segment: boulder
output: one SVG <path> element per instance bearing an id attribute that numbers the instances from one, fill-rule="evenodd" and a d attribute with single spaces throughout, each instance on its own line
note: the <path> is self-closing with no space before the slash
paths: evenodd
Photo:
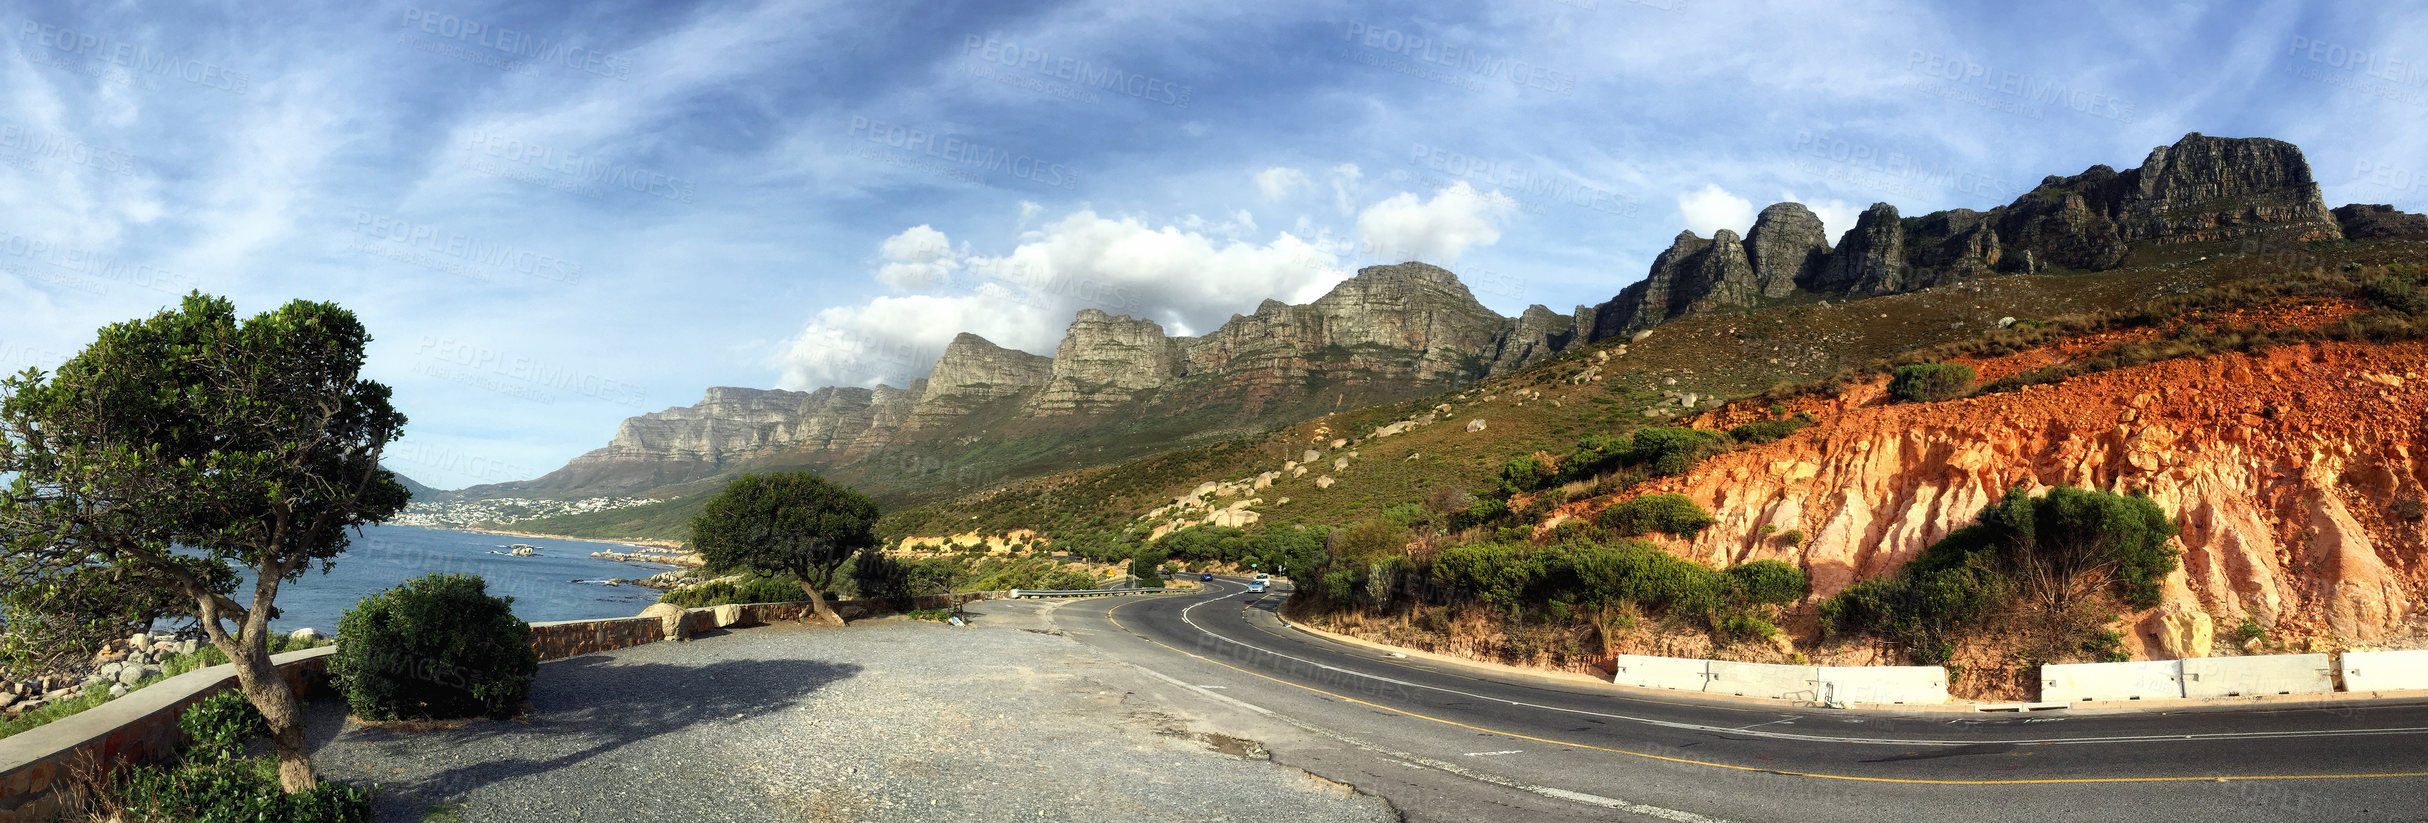
<path id="1" fill-rule="evenodd" d="M 2170 603 L 2145 621 L 2145 636 L 2155 635 L 2158 653 L 2168 659 L 2208 657 L 2214 641 L 2214 621 L 2208 614 L 2196 608 L 2180 603 Z"/>
<path id="2" fill-rule="evenodd" d="M 743 621 L 743 613 L 741 604 L 726 604 L 714 607 L 714 625 L 719 628 L 734 627 Z"/>
<path id="3" fill-rule="evenodd" d="M 304 642 L 315 642 L 328 639 L 328 635 L 312 628 L 307 627 L 297 629 L 288 635 L 291 641 Z"/>
<path id="4" fill-rule="evenodd" d="M 639 617 L 656 617 L 661 620 L 663 635 L 666 639 L 679 641 L 687 638 L 684 632 L 685 618 L 688 610 L 673 603 L 654 603 L 641 613 Z"/>
<path id="5" fill-rule="evenodd" d="M 1319 489 L 1328 489 L 1336 482 L 1333 478 L 1328 476 L 1321 476 L 1316 479 L 1315 484 Z"/>
<path id="6" fill-rule="evenodd" d="M 1486 430 L 1487 424 L 1485 420 L 1481 419 L 1475 419 L 1467 423 L 1465 429 L 1469 432 L 1480 432 Z"/>

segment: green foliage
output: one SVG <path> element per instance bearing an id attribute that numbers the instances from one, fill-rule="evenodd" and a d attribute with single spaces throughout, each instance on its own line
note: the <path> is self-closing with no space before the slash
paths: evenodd
<path id="1" fill-rule="evenodd" d="M 371 790 L 326 780 L 293 795 L 282 790 L 273 760 L 192 760 L 173 767 L 138 765 L 119 770 L 97 794 L 96 798 L 111 819 L 134 823 L 370 823 L 374 818 Z"/>
<path id="2" fill-rule="evenodd" d="M 2255 621 L 2249 618 L 2244 618 L 2235 631 L 2236 638 L 2243 642 L 2249 642 L 2264 639 L 2266 635 L 2266 629 Z"/>
<path id="3" fill-rule="evenodd" d="M 1732 439 L 1744 444 L 1764 444 L 1773 442 L 1811 424 L 1811 419 L 1801 416 L 1787 418 L 1756 421 L 1737 426 L 1729 430 L 1729 435 Z"/>
<path id="4" fill-rule="evenodd" d="M 1806 573 L 1798 567 L 1777 560 L 1757 560 L 1731 567 L 1726 572 L 1735 595 L 1745 603 L 1771 605 L 1790 605 L 1800 600 L 1810 591 Z"/>
<path id="5" fill-rule="evenodd" d="M 916 609 L 905 612 L 905 616 L 915 620 L 938 622 L 946 622 L 956 613 L 951 609 Z"/>
<path id="6" fill-rule="evenodd" d="M 6 738 L 103 704 L 111 700 L 108 684 L 96 683 L 86 687 L 82 693 L 70 699 L 53 701 L 0 722 L 0 738 Z"/>
<path id="7" fill-rule="evenodd" d="M 2372 280 L 2362 288 L 2361 293 L 2364 298 L 2391 311 L 2414 316 L 2428 316 L 2428 289 L 2423 289 L 2417 278 L 2391 273 Z"/>
<path id="8" fill-rule="evenodd" d="M 275 611 L 275 587 L 256 588 L 252 602 L 241 605 L 225 593 L 236 564 L 263 580 L 295 579 L 316 563 L 325 571 L 362 527 L 388 520 L 405 506 L 410 493 L 378 464 L 384 447 L 400 436 L 407 419 L 393 407 L 390 387 L 362 378 L 370 333 L 354 315 L 332 304 L 297 301 L 240 322 L 230 301 L 193 293 L 175 309 L 101 329 L 95 342 L 49 374 L 31 369 L 0 382 L 0 477 L 9 478 L 0 500 L 0 590 L 106 568 L 118 584 L 166 586 L 193 602 L 215 640 L 232 631 L 240 662 L 256 671 L 267 666 L 268 621 L 246 618 Z M 281 756 L 298 776 L 308 768 L 292 692 L 276 680 L 262 690 L 264 713 L 280 725 Z"/>
<path id="9" fill-rule="evenodd" d="M 2091 637 L 2083 642 L 2080 648 L 2083 653 L 2102 663 L 2119 663 L 2131 660 L 2131 655 L 2124 647 L 2122 634 L 2116 630 L 2102 629 L 2094 632 Z"/>
<path id="10" fill-rule="evenodd" d="M 1475 501 L 1451 517 L 1451 529 L 1458 530 L 1479 527 L 1494 523 L 1506 517 L 1511 513 L 1506 501 L 1498 498 L 1483 498 Z"/>
<path id="11" fill-rule="evenodd" d="M 1896 367 L 1887 389 L 1890 396 L 1905 402 L 1935 402 L 1947 400 L 1960 396 L 1969 389 L 1976 378 L 1975 370 L 1967 365 L 1947 363 L 1920 363 Z"/>
<path id="12" fill-rule="evenodd" d="M 856 555 L 852 563 L 851 576 L 857 597 L 905 603 L 921 592 L 914 588 L 913 567 L 911 563 L 890 556 L 880 551 L 863 551 Z"/>
<path id="13" fill-rule="evenodd" d="M 330 676 L 355 716 L 370 720 L 445 719 L 481 716 L 501 719 L 513 716 L 526 701 L 538 664 L 529 625 L 511 614 L 512 598 L 488 596 L 482 579 L 472 575 L 432 574 L 365 598 L 340 617 L 338 651 L 329 661 Z"/>
<path id="14" fill-rule="evenodd" d="M 9 674 L 22 678 L 61 672 L 90 659 L 105 646 L 151 626 L 158 620 L 173 616 L 192 617 L 197 601 L 181 592 L 176 579 L 141 567 L 91 564 L 51 574 L 37 575 L 18 586 L 0 587 L 0 658 Z M 193 580 L 204 581 L 206 590 L 222 595 L 233 591 L 237 578 L 227 566 L 186 558 L 183 565 Z"/>
<path id="15" fill-rule="evenodd" d="M 218 691 L 188 707 L 179 717 L 179 728 L 191 741 L 186 757 L 210 762 L 232 760 L 240 754 L 246 741 L 269 734 L 266 718 L 237 689 Z"/>
<path id="16" fill-rule="evenodd" d="M 1168 558 L 1162 550 L 1150 547 L 1142 547 L 1132 559 L 1128 571 L 1136 579 L 1138 588 L 1164 588 L 1164 583 L 1158 571 Z"/>
<path id="17" fill-rule="evenodd" d="M 1633 435 L 1624 455 L 1628 464 L 1648 466 L 1656 475 L 1669 476 L 1684 475 L 1705 457 L 1725 450 L 1728 445 L 1727 438 L 1718 432 L 1682 427 L 1651 427 L 1637 430 Z"/>
<path id="18" fill-rule="evenodd" d="M 1657 532 L 1692 538 L 1715 522 L 1712 516 L 1689 498 L 1680 494 L 1663 493 L 1647 495 L 1613 504 L 1598 514 L 1595 522 L 1620 537 L 1631 537 Z"/>
<path id="19" fill-rule="evenodd" d="M 1955 634 L 1967 625 L 2008 609 L 2020 594 L 2033 594 L 2054 614 L 2092 593 L 2074 589 L 2075 582 L 2089 580 L 2132 609 L 2157 606 L 2160 581 L 2176 567 L 2175 551 L 2165 544 L 2176 528 L 2148 498 L 2059 486 L 2038 499 L 2016 489 L 1983 511 L 1978 524 L 1957 531 L 1929 547 L 1893 577 L 1857 582 L 1821 605 L 1821 618 L 1831 632 L 1874 634 L 1903 644 L 1925 663 L 1943 660 Z"/>
<path id="20" fill-rule="evenodd" d="M 1761 618 L 1748 614 L 1731 614 L 1722 619 L 1716 630 L 1722 636 L 1731 640 L 1743 642 L 1766 641 L 1779 635 L 1781 630 L 1773 624 Z"/>
<path id="21" fill-rule="evenodd" d="M 1791 529 L 1777 535 L 1780 542 L 1789 547 L 1800 546 L 1807 537 L 1800 529 Z"/>
<path id="22" fill-rule="evenodd" d="M 744 575 L 739 581 L 719 579 L 667 591 L 657 601 L 687 608 L 698 608 L 734 604 L 796 602 L 803 599 L 803 592 L 798 580 L 787 576 L 772 576 L 753 573 Z"/>
<path id="23" fill-rule="evenodd" d="M 1059 590 L 1077 590 L 1097 588 L 1102 581 L 1089 571 L 1065 566 L 1045 557 L 1029 557 L 1016 559 L 989 558 L 979 561 L 971 571 L 970 581 L 958 590 L 965 591 L 1002 591 L 1014 589 Z"/>
<path id="24" fill-rule="evenodd" d="M 690 548 L 700 553 L 707 567 L 715 571 L 754 570 L 767 574 L 788 574 L 803 582 L 802 588 L 822 616 L 837 620 L 822 593 L 835 585 L 835 571 L 855 554 L 878 545 L 874 527 L 879 515 L 876 505 L 863 494 L 806 471 L 769 474 L 744 474 L 727 483 L 692 522 Z"/>
<path id="25" fill-rule="evenodd" d="M 1554 470 L 1532 455 L 1527 455 L 1514 458 L 1505 463 L 1500 473 L 1501 480 L 1510 489 L 1522 491 L 1540 488 L 1545 482 L 1554 476 Z"/>
<path id="26" fill-rule="evenodd" d="M 1370 564 L 1390 557 L 1403 555 L 1410 536 L 1406 528 L 1387 521 L 1375 520 L 1360 523 L 1350 528 L 1333 534 L 1327 550 L 1332 558 L 1354 564 Z"/>

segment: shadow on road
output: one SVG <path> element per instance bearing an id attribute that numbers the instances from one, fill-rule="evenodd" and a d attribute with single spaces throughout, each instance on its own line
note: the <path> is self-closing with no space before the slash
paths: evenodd
<path id="1" fill-rule="evenodd" d="M 859 665 L 806 660 L 732 660 L 693 666 L 658 663 L 618 663 L 611 657 L 593 655 L 548 663 L 539 669 L 531 714 L 514 721 L 479 720 L 459 728 L 412 731 L 347 723 L 344 701 L 334 694 L 315 699 L 306 714 L 315 757 L 334 753 L 330 778 L 375 780 L 380 786 L 380 818 L 417 820 L 423 809 L 496 783 L 576 765 L 642 741 L 697 726 L 787 709 L 817 690 L 859 674 Z"/>

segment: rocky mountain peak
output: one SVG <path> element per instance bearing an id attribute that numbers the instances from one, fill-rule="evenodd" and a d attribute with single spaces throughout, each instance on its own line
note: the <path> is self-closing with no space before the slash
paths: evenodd
<path id="1" fill-rule="evenodd" d="M 1801 203 L 1781 202 L 1767 207 L 1760 212 L 1744 241 L 1759 293 L 1765 298 L 1778 298 L 1792 294 L 1799 282 L 1809 278 L 1831 251 L 1821 219 Z"/>

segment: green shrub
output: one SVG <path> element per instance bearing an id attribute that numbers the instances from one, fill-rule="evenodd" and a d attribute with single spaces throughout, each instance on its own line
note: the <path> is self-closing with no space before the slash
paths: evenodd
<path id="1" fill-rule="evenodd" d="M 1452 516 L 1452 529 L 1460 530 L 1488 525 L 1508 516 L 1510 512 L 1506 501 L 1496 498 L 1482 498 Z"/>
<path id="2" fill-rule="evenodd" d="M 1738 641 L 1766 641 L 1779 635 L 1781 630 L 1766 620 L 1747 614 L 1733 614 L 1724 618 L 1718 627 L 1718 632 L 1727 639 Z"/>
<path id="3" fill-rule="evenodd" d="M 1620 537 L 1632 537 L 1654 532 L 1660 532 L 1691 538 L 1715 522 L 1711 515 L 1684 495 L 1663 493 L 1642 496 L 1610 505 L 1596 516 L 1596 523 Z"/>
<path id="4" fill-rule="evenodd" d="M 2246 642 L 2263 639 L 2266 635 L 2266 629 L 2255 621 L 2249 618 L 2244 618 L 2236 629 L 2236 635 L 2239 640 Z"/>
<path id="5" fill-rule="evenodd" d="M 2361 291 L 2362 295 L 2370 301 L 2393 311 L 2416 316 L 2428 314 L 2428 289 L 2423 289 L 2412 278 L 2390 274 L 2373 280 L 2364 286 Z"/>
<path id="6" fill-rule="evenodd" d="M 330 675 L 355 716 L 368 720 L 445 719 L 484 716 L 501 719 L 515 715 L 527 698 L 538 663 L 528 624 L 511 614 L 512 598 L 488 596 L 481 577 L 434 573 L 366 598 L 340 617 L 338 651 L 330 660 Z"/>
<path id="7" fill-rule="evenodd" d="M 139 765 L 120 770 L 95 794 L 107 817 L 127 823 L 181 823 L 185 821 L 248 823 L 255 821 L 285 823 L 368 823 L 374 819 L 371 790 L 325 780 L 308 792 L 288 794 L 281 787 L 273 758 L 246 760 L 195 760 L 173 767 Z"/>
<path id="8" fill-rule="evenodd" d="M 1800 416 L 1789 418 L 1757 421 L 1739 425 L 1729 430 L 1729 436 L 1739 442 L 1749 444 L 1764 444 L 1776 441 L 1811 424 L 1808 418 Z"/>
<path id="9" fill-rule="evenodd" d="M 1978 524 L 1960 529 L 1929 547 L 1894 576 L 1859 582 L 1821 604 L 1821 618 L 1831 633 L 1871 633 L 1903 644 L 1923 662 L 1937 662 L 1952 646 L 1952 636 L 1968 624 L 2010 607 L 2025 580 L 2060 581 L 2094 580 L 2128 607 L 2139 609 L 2158 605 L 2160 581 L 2177 567 L 2176 552 L 2166 543 L 2177 529 L 2148 498 L 2059 486 L 2038 499 L 2016 489 L 1983 510 Z M 2078 592 L 2062 585 L 2033 590 L 2049 601 L 2042 603 L 2045 613 L 2063 614 Z"/>
<path id="10" fill-rule="evenodd" d="M 1553 474 L 1553 470 L 1531 454 L 1514 458 L 1505 463 L 1500 473 L 1500 479 L 1508 488 L 1518 491 L 1530 491 L 1541 487 Z"/>
<path id="11" fill-rule="evenodd" d="M 668 591 L 658 601 L 688 608 L 698 608 L 730 604 L 793 602 L 807 599 L 799 584 L 791 578 L 751 574 L 743 577 L 739 582 L 720 579 Z"/>
<path id="12" fill-rule="evenodd" d="M 1896 367 L 1887 390 L 1893 398 L 1908 402 L 1938 402 L 1961 396 L 1972 384 L 1976 378 L 1976 371 L 1968 365 L 1945 363 L 1922 363 Z"/>
<path id="13" fill-rule="evenodd" d="M 1809 591 L 1807 575 L 1798 567 L 1776 560 L 1757 560 L 1735 566 L 1726 570 L 1733 591 L 1741 601 L 1752 604 L 1787 605 L 1801 600 Z"/>
<path id="14" fill-rule="evenodd" d="M 1726 437 L 1717 432 L 1683 427 L 1648 427 L 1634 433 L 1625 452 L 1625 463 L 1648 466 L 1655 474 L 1666 476 L 1684 475 L 1705 457 L 1725 450 L 1728 444 Z"/>
<path id="15" fill-rule="evenodd" d="M 1790 529 L 1778 535 L 1778 539 L 1786 546 L 1793 547 L 1801 545 L 1807 537 L 1800 529 Z"/>
<path id="16" fill-rule="evenodd" d="M 1164 582 L 1158 572 L 1159 567 L 1168 559 L 1160 549 L 1149 547 L 1142 547 L 1132 559 L 1129 566 L 1128 573 L 1137 579 L 1137 588 L 1164 588 Z"/>
<path id="17" fill-rule="evenodd" d="M 240 754 L 246 741 L 269 734 L 266 720 L 239 689 L 226 689 L 206 697 L 187 708 L 180 716 L 179 727 L 191 741 L 186 756 L 190 759 L 206 761 L 223 761 L 233 759 Z"/>
<path id="18" fill-rule="evenodd" d="M 904 604 L 921 592 L 914 590 L 912 564 L 876 550 L 859 552 L 851 561 L 850 576 L 857 597 Z M 799 599 L 802 594 L 796 585 L 787 599 Z"/>

